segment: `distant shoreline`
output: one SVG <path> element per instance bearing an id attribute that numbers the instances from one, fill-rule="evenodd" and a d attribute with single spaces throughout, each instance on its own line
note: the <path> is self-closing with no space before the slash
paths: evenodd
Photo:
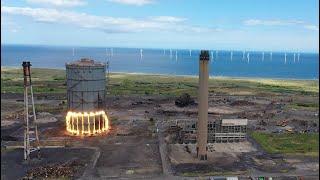
<path id="1" fill-rule="evenodd" d="M 304 80 L 311 81 L 319 81 L 319 79 L 306 79 L 288 78 L 277 78 L 259 77 L 244 77 L 238 76 L 240 77 L 228 76 L 210 76 L 210 79 L 214 78 L 221 79 L 226 79 L 245 80 L 278 80 L 301 81 L 306 81 Z M 195 75 L 180 75 L 168 74 L 150 73 L 132 72 L 110 72 L 110 74 L 120 74 L 137 75 L 141 75 L 158 76 L 177 77 L 181 77 L 196 78 L 199 76 Z M 14 66 L 1 66 L 1 72 L 2 70 L 3 69 L 20 69 L 20 67 Z M 37 68 L 36 66 L 36 69 L 40 69 L 59 70 L 66 70 L 63 68 Z"/>

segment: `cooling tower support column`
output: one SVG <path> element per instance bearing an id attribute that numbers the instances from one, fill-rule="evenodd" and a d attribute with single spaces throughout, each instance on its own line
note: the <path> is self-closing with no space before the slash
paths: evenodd
<path id="1" fill-rule="evenodd" d="M 203 50 L 202 50 L 200 55 L 199 64 L 199 83 L 198 102 L 199 100 L 198 107 L 198 113 L 197 134 L 197 157 L 201 160 L 207 160 L 207 148 L 208 120 L 208 82 L 209 76 L 208 69 L 209 55 L 209 51 Z"/>

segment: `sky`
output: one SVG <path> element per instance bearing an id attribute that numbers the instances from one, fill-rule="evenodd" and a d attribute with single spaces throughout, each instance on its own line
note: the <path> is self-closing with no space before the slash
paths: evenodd
<path id="1" fill-rule="evenodd" d="M 73 46 L 116 47 L 151 48 L 205 49 L 238 50 L 287 51 L 312 52 L 319 52 L 319 0 L 1 0 L 1 44 L 13 44 Z"/>

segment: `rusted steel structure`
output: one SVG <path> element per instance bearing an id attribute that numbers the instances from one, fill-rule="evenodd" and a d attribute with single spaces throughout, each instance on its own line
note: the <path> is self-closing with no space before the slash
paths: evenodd
<path id="1" fill-rule="evenodd" d="M 248 119 L 220 119 L 218 120 L 209 120 L 207 126 L 208 130 L 207 141 L 209 143 L 229 143 L 245 141 L 247 138 L 247 129 Z M 176 128 L 174 129 L 178 129 L 178 143 L 184 143 L 188 144 L 189 143 L 193 144 L 197 142 L 197 120 L 191 119 L 178 119 L 175 123 L 170 126 Z"/>
<path id="2" fill-rule="evenodd" d="M 24 61 L 22 64 L 23 69 L 24 81 L 24 103 L 25 109 L 24 113 L 25 117 L 24 126 L 24 160 L 29 160 L 30 158 L 30 153 L 35 152 L 33 151 L 38 151 L 38 158 L 40 158 L 40 144 L 37 126 L 36 114 L 35 109 L 33 93 L 31 77 L 31 72 L 30 68 L 31 64 L 29 61 Z M 29 110 L 29 99 L 30 97 L 31 99 L 32 111 L 33 115 L 33 119 L 34 120 L 30 119 Z M 30 90 L 30 93 L 31 97 L 28 94 Z"/>

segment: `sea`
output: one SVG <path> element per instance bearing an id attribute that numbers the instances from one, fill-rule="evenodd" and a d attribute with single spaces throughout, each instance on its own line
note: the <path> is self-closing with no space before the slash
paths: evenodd
<path id="1" fill-rule="evenodd" d="M 45 68 L 64 69 L 66 63 L 84 58 L 88 58 L 105 63 L 109 61 L 109 72 L 115 72 L 153 74 L 178 75 L 197 76 L 199 71 L 199 58 L 200 50 L 192 49 L 161 49 L 102 47 L 79 47 L 32 45 L 5 45 L 1 44 L 1 67 L 21 67 L 22 61 L 31 61 L 32 67 L 41 68 Z M 210 76 L 241 78 L 263 78 L 286 79 L 294 79 L 319 80 L 319 53 L 287 52 L 238 51 L 214 50 L 208 49 L 210 57 L 209 66 L 209 70 Z"/>

